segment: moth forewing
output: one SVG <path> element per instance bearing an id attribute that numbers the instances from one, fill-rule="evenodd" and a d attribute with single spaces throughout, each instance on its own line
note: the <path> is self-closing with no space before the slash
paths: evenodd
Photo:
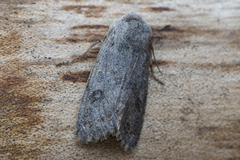
<path id="1" fill-rule="evenodd" d="M 152 33 L 151 28 L 140 16 L 133 12 L 129 12 L 118 21 L 114 22 L 110 27 L 106 37 L 103 43 L 94 67 L 88 81 L 87 85 L 80 107 L 77 124 L 77 133 L 81 142 L 86 143 L 93 141 L 94 142 L 105 139 L 110 135 L 116 136 L 118 140 L 121 140 L 121 143 L 125 150 L 135 147 L 139 139 L 143 123 L 146 106 L 149 74 L 149 68 L 152 64 L 151 60 L 152 56 L 151 39 Z"/>

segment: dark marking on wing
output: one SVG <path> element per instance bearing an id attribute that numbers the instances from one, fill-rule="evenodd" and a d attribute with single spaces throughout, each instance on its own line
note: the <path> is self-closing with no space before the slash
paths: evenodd
<path id="1" fill-rule="evenodd" d="M 104 94 L 102 90 L 95 90 L 89 97 L 89 99 L 91 104 L 96 103 L 97 103 L 101 102 L 104 98 Z"/>
<path id="2" fill-rule="evenodd" d="M 99 81 L 99 83 L 103 81 L 104 81 L 105 73 L 104 75 L 102 71 L 98 71 L 96 79 L 98 83 Z"/>

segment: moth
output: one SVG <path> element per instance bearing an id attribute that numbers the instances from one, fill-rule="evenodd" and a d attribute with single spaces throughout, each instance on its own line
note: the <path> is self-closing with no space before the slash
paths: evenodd
<path id="1" fill-rule="evenodd" d="M 119 20 L 115 22 L 110 26 L 106 37 L 101 47 L 94 67 L 89 77 L 84 95 L 83 96 L 78 116 L 77 125 L 77 135 L 82 143 L 95 142 L 106 139 L 110 135 L 116 136 L 117 140 L 121 140 L 121 144 L 126 151 L 136 146 L 139 139 L 144 120 L 147 99 L 149 72 L 150 67 L 152 72 L 152 61 L 153 49 L 151 41 L 152 33 L 151 28 L 140 16 L 133 12 L 128 12 Z"/>

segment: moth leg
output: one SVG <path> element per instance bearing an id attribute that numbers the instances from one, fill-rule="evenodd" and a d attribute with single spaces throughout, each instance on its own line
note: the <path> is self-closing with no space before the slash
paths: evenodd
<path id="1" fill-rule="evenodd" d="M 153 72 L 152 63 L 150 65 L 151 73 L 152 74 L 150 74 L 153 79 L 162 85 L 164 85 L 164 83 L 155 76 Z"/>
<path id="2" fill-rule="evenodd" d="M 150 44 L 151 55 L 153 55 L 154 60 L 156 61 L 155 54 L 153 49 L 152 42 Z M 150 65 L 152 71 L 152 60 L 151 58 Z M 157 64 L 157 67 L 159 71 L 161 74 L 162 76 L 162 73 Z M 153 56 L 151 56 L 151 57 L 152 57 Z"/>
<path id="3" fill-rule="evenodd" d="M 84 59 L 88 59 L 87 58 L 86 56 L 93 47 L 98 44 L 102 44 L 104 42 L 101 40 L 97 40 L 97 41 L 92 43 L 85 52 L 81 55 L 75 55 L 71 56 L 69 61 L 66 62 L 62 62 L 55 65 L 58 67 L 64 65 L 70 65 L 75 63 L 78 62 L 84 58 Z"/>
<path id="4" fill-rule="evenodd" d="M 84 55 L 81 55 L 75 58 L 82 57 L 84 57 L 86 59 L 88 58 L 86 56 L 92 48 L 96 45 L 103 42 L 102 40 L 98 40 L 95 42 L 93 42 L 83 54 Z"/>
<path id="5" fill-rule="evenodd" d="M 154 61 L 155 59 L 156 61 L 155 56 L 153 48 L 152 43 L 151 41 L 149 45 L 150 53 L 150 58 L 151 56 L 150 61 L 150 66 L 151 74 L 152 78 L 162 85 L 164 85 L 163 81 L 162 83 L 154 74 L 153 71 L 152 58 L 152 54 L 154 58 Z M 162 73 L 158 66 L 157 67 L 158 69 L 162 76 Z"/>
<path id="6" fill-rule="evenodd" d="M 165 84 L 161 81 L 151 72 L 151 74 L 152 78 L 162 85 L 163 85 Z"/>

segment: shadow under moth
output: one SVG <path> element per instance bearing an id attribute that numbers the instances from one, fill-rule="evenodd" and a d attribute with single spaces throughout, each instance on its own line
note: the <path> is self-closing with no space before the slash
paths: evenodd
<path id="1" fill-rule="evenodd" d="M 139 139 L 144 119 L 147 99 L 149 72 L 150 67 L 152 72 L 152 62 L 153 50 L 151 41 L 152 33 L 151 28 L 140 16 L 133 12 L 129 12 L 122 17 L 122 18 L 111 25 L 99 52 L 95 65 L 88 80 L 85 92 L 82 99 L 78 116 L 77 125 L 77 135 L 82 143 L 95 142 L 106 139 L 110 135 L 116 136 L 117 140 L 121 140 L 121 144 L 126 151 L 136 146 Z"/>

